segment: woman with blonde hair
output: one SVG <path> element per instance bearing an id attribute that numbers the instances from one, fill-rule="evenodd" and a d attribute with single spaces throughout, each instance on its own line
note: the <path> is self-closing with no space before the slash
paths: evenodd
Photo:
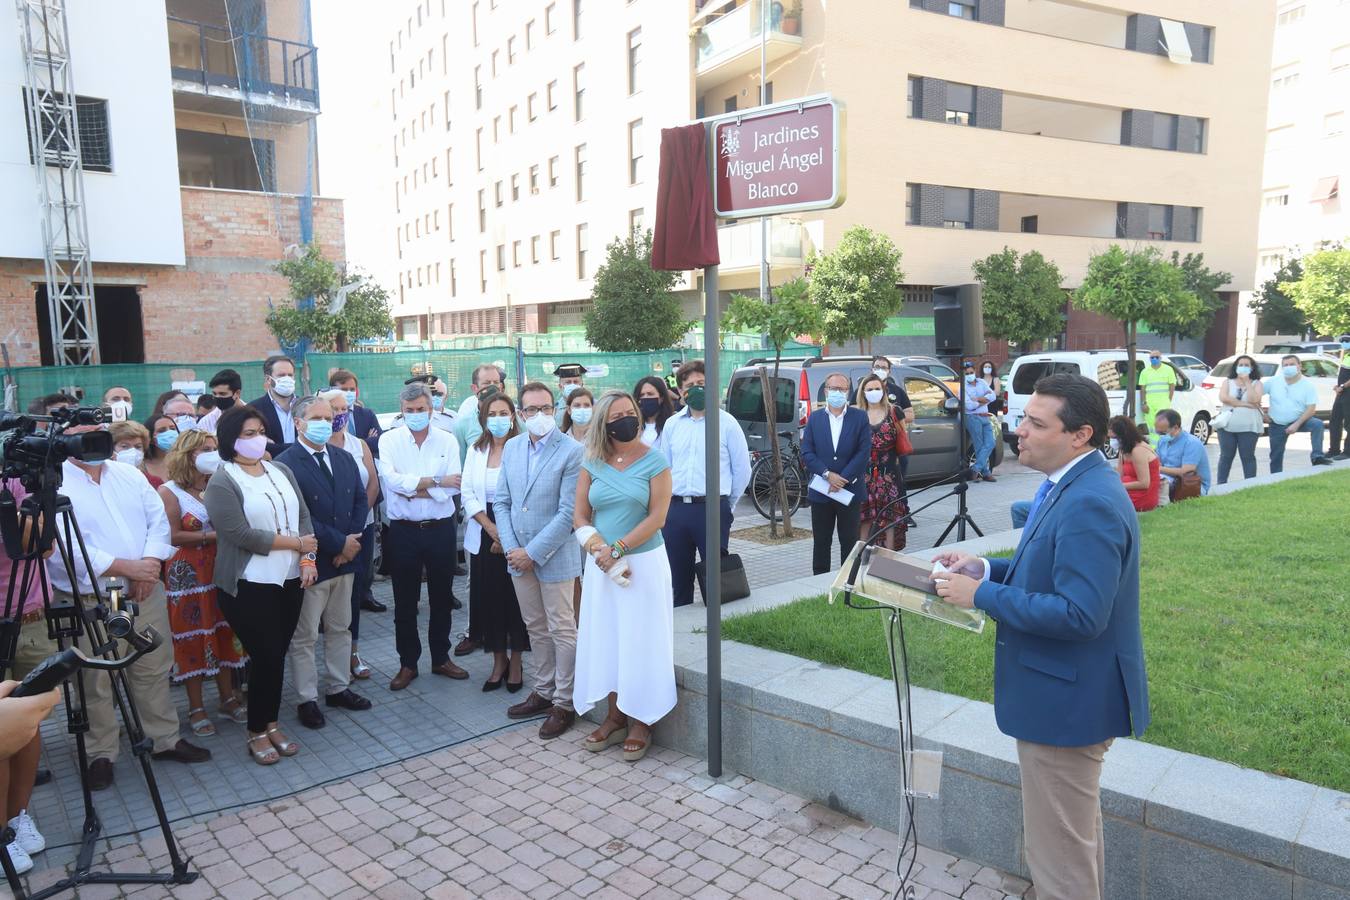
<path id="1" fill-rule="evenodd" d="M 112 440 L 115 460 L 133 466 L 142 472 L 154 488 L 158 489 L 164 480 L 147 471 L 145 464 L 151 442 L 150 431 L 141 423 L 131 420 L 112 423 L 108 430 Z"/>
<path id="2" fill-rule="evenodd" d="M 574 519 L 577 538 L 589 557 L 583 566 L 583 600 L 577 640 L 574 704 L 579 716 L 607 697 L 609 706 L 605 721 L 583 742 L 587 750 L 598 751 L 621 742 L 625 761 L 641 760 L 650 742 L 652 726 L 673 708 L 676 702 L 673 654 L 673 585 L 661 532 L 671 500 L 672 476 L 665 456 L 643 444 L 643 416 L 632 394 L 610 389 L 596 403 L 578 479 Z M 626 578 L 611 577 L 614 568 L 626 569 Z"/>
<path id="3" fill-rule="evenodd" d="M 215 535 L 201 495 L 219 463 L 215 437 L 202 431 L 191 431 L 181 434 L 164 460 L 169 479 L 158 489 L 170 526 L 171 542 L 178 552 L 164 564 L 162 578 L 165 586 L 174 651 L 173 683 L 183 683 L 188 697 L 190 727 L 198 737 L 216 734 L 203 700 L 203 679 L 214 678 L 220 699 L 218 716 L 241 725 L 247 721 L 247 711 L 233 687 L 231 669 L 241 669 L 248 660 L 219 608 L 214 583 Z"/>

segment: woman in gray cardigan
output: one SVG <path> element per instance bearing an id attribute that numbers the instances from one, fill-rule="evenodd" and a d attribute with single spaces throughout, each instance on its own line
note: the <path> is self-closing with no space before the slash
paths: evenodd
<path id="1" fill-rule="evenodd" d="M 203 492 L 203 501 L 216 528 L 217 548 L 214 575 L 220 609 L 251 658 L 248 713 L 248 752 L 259 765 L 271 765 L 298 752 L 300 747 L 277 728 L 286 656 L 300 614 L 304 589 L 316 581 L 316 541 L 308 512 L 293 474 L 285 465 L 264 460 L 267 438 L 262 417 L 249 405 L 228 410 L 216 424 L 221 463 Z"/>

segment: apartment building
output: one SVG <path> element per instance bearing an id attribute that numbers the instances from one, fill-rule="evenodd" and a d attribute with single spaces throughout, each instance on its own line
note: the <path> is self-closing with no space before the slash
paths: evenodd
<path id="1" fill-rule="evenodd" d="M 1088 4 L 1067 0 L 869 0 L 830 5 L 821 0 L 596 3 L 592 0 L 478 1 L 446 16 L 424 0 L 391 45 L 397 209 L 406 322 L 446 334 L 508 329 L 543 331 L 572 324 L 588 295 L 591 270 L 605 243 L 652 208 L 658 126 L 758 105 L 762 51 L 770 101 L 827 92 L 847 104 L 847 201 L 840 209 L 772 220 L 767 254 L 773 283 L 801 274 L 810 251 L 829 249 L 848 226 L 861 223 L 888 234 L 903 251 L 907 304 L 877 346 L 905 350 L 931 349 L 931 287 L 972 280 L 971 262 L 1006 247 L 1039 251 L 1060 265 L 1069 288 L 1081 282 L 1090 255 L 1117 241 L 1204 254 L 1208 265 L 1234 273 L 1228 300 L 1204 349 L 1212 355 L 1233 342 L 1238 292 L 1253 286 L 1266 74 L 1273 24 L 1265 4 L 1233 0 L 1125 0 Z M 723 290 L 754 290 L 759 283 L 760 224 L 740 221 L 721 230 Z M 1123 338 L 1115 324 L 1070 311 L 1067 346 L 1118 345 Z M 631 122 L 642 120 L 642 162 L 634 164 Z M 639 185 L 631 182 L 635 164 L 648 167 Z M 635 59 L 641 88 L 631 91 Z"/>
<path id="2" fill-rule="evenodd" d="M 1343 197 L 1350 182 L 1350 138 L 1345 134 L 1350 113 L 1350 0 L 1299 0 L 1281 3 L 1268 13 L 1274 17 L 1275 27 L 1269 84 L 1269 99 L 1256 266 L 1256 287 L 1272 277 L 1288 258 L 1313 250 L 1323 241 L 1346 241 L 1350 236 L 1350 211 Z M 1261 350 L 1255 316 L 1244 304 L 1239 325 L 1239 346 L 1249 350 Z"/>
<path id="3" fill-rule="evenodd" d="M 110 363 L 259 359 L 278 346 L 264 323 L 270 299 L 286 299 L 289 285 L 272 269 L 290 246 L 310 234 L 333 260 L 343 258 L 342 203 L 319 197 L 311 131 L 319 108 L 316 50 L 309 37 L 309 0 L 69 0 L 65 5 L 78 116 L 85 205 L 94 287 L 92 323 L 97 334 L 97 362 Z M 43 270 L 45 247 L 28 134 L 26 64 L 13 7 L 0 16 L 0 135 L 0 191 L 7 215 L 0 219 L 0 311 L 4 343 L 13 365 L 49 365 L 54 361 L 51 314 Z"/>

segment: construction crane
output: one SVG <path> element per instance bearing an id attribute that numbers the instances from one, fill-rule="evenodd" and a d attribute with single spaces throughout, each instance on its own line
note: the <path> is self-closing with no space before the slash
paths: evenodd
<path id="1" fill-rule="evenodd" d="M 98 339 L 85 199 L 77 101 L 72 72 L 66 0 L 16 0 L 27 85 L 25 101 L 31 157 L 34 167 L 43 235 L 44 267 L 53 354 L 57 365 L 93 365 L 99 362 Z"/>

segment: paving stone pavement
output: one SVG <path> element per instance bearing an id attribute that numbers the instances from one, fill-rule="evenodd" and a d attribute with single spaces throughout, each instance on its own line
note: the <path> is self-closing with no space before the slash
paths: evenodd
<path id="1" fill-rule="evenodd" d="M 884 898 L 896 890 L 897 836 L 742 776 L 715 781 L 704 775 L 705 761 L 659 747 L 635 765 L 623 762 L 616 748 L 593 754 L 580 747 L 585 728 L 545 744 L 527 724 L 280 799 L 178 827 L 178 837 L 202 877 L 186 886 L 82 887 L 79 900 L 94 898 L 258 898 L 490 898 L 751 898 Z M 916 900 L 1008 900 L 1028 893 L 1027 881 L 921 847 L 914 873 Z M 168 855 L 161 837 L 116 838 L 106 860 L 119 869 L 166 870 Z M 52 882 L 62 873 L 48 868 L 29 881 L 34 890 Z"/>

